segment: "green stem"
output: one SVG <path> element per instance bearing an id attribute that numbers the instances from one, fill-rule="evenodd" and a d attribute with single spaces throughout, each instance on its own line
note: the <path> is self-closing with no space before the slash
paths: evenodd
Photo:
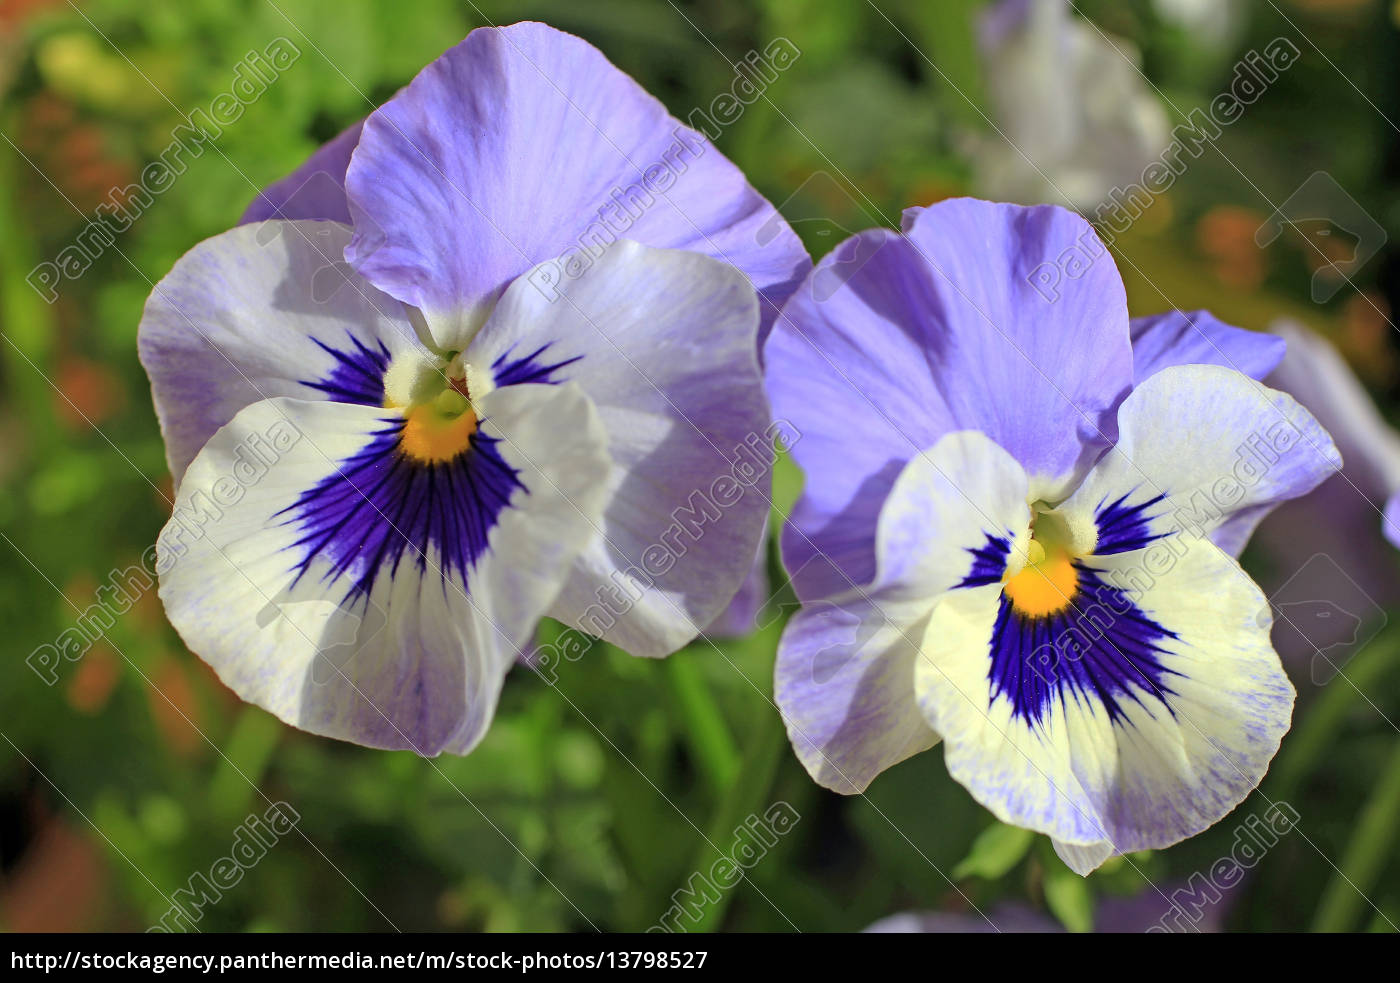
<path id="1" fill-rule="evenodd" d="M 714 796 L 718 799 L 731 789 L 740 765 L 740 754 L 720 709 L 701 674 L 696 658 L 698 652 L 682 652 L 672 656 L 666 663 L 670 687 L 678 706 L 689 748 Z"/>
<path id="2" fill-rule="evenodd" d="M 711 821 L 706 843 L 702 845 L 695 869 L 709 878 L 715 862 L 733 847 L 739 830 L 750 815 L 762 813 L 768 804 L 768 797 L 778 765 L 787 746 L 786 733 L 779 714 L 768 706 L 766 712 L 758 715 L 737 779 L 730 787 Z M 738 889 L 738 885 L 728 890 L 721 889 L 718 900 L 708 905 L 689 932 L 706 932 L 715 930 L 721 923 L 734 894 Z M 745 872 L 746 880 L 752 875 Z"/>
<path id="3" fill-rule="evenodd" d="M 244 707 L 225 742 L 224 750 L 210 782 L 208 797 L 213 814 L 225 820 L 237 819 L 252 806 L 260 812 L 268 806 L 259 793 L 260 783 L 284 732 L 284 727 L 273 716 L 255 707 Z"/>
<path id="4" fill-rule="evenodd" d="M 1291 801 L 1307 778 L 1334 744 L 1334 738 L 1349 713 L 1365 692 L 1373 692 L 1378 681 L 1396 664 L 1400 649 L 1400 624 L 1375 638 L 1343 666 L 1338 674 L 1311 703 L 1287 740 L 1270 774 L 1267 789 L 1272 801 Z"/>
<path id="5" fill-rule="evenodd" d="M 1339 867 L 1323 894 L 1311 928 L 1318 932 L 1343 932 L 1352 930 L 1357 923 L 1364 904 L 1370 904 L 1366 894 L 1372 888 L 1389 858 L 1400 816 L 1400 740 L 1396 741 L 1387 766 L 1360 816 L 1359 821 Z"/>

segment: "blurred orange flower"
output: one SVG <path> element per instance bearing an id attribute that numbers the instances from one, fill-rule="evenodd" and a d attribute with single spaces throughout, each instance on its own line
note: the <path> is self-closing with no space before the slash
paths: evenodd
<path id="1" fill-rule="evenodd" d="M 0 29 L 12 30 L 33 14 L 48 8 L 67 6 L 66 0 L 0 0 Z"/>
<path id="2" fill-rule="evenodd" d="M 201 715 L 194 689 L 184 668 L 174 658 L 164 658 L 150 676 L 152 685 L 146 691 L 153 718 L 166 741 L 175 752 L 182 755 L 191 755 L 204 744 L 200 723 Z"/>
<path id="3" fill-rule="evenodd" d="M 54 395 L 56 414 L 64 425 L 76 432 L 99 426 L 125 405 L 125 392 L 119 377 L 104 365 L 76 356 L 67 356 L 59 363 L 55 380 L 59 389 Z"/>
<path id="4" fill-rule="evenodd" d="M 1266 217 L 1254 210 L 1233 206 L 1218 206 L 1207 212 L 1198 223 L 1196 231 L 1197 244 L 1202 253 L 1213 260 L 1214 273 L 1224 285 L 1242 289 L 1255 289 L 1262 283 L 1266 270 L 1264 254 L 1254 240 L 1255 233 Z"/>
<path id="5" fill-rule="evenodd" d="M 1337 341 L 1356 373 L 1373 386 L 1384 387 L 1395 377 L 1396 357 L 1391 345 L 1390 334 L 1394 329 L 1389 305 L 1384 296 L 1373 291 L 1363 291 L 1352 295 L 1345 303 L 1342 335 Z"/>
<path id="6" fill-rule="evenodd" d="M 81 660 L 76 670 L 68 682 L 66 694 L 69 705 L 83 714 L 93 714 L 101 710 L 106 704 L 120 676 L 120 663 L 113 649 L 104 643 L 99 642 L 93 645 Z"/>

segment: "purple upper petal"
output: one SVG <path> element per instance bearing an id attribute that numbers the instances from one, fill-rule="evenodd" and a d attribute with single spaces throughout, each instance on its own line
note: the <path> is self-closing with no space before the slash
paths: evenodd
<path id="1" fill-rule="evenodd" d="M 274 219 L 295 220 L 300 219 L 329 220 L 349 224 L 351 220 L 345 192 L 345 175 L 353 152 L 359 141 L 363 120 L 352 125 L 320 148 L 303 164 L 289 175 L 265 188 L 245 211 L 238 224 Z"/>
<path id="2" fill-rule="evenodd" d="M 1286 342 L 1275 335 L 1248 331 L 1225 324 L 1206 311 L 1171 312 L 1132 319 L 1131 327 L 1134 368 L 1134 385 L 1140 384 L 1152 374 L 1170 366 L 1192 364 L 1212 364 L 1234 369 L 1261 381 L 1273 371 L 1284 357 Z"/>
<path id="3" fill-rule="evenodd" d="M 542 25 L 523 23 L 500 29 L 479 29 L 426 68 L 411 84 L 368 118 L 346 180 L 357 235 L 346 254 L 351 263 L 383 290 L 423 310 L 435 333 L 448 341 L 477 327 L 506 284 L 538 263 L 577 252 L 575 265 L 556 274 L 568 278 L 589 264 L 599 245 L 623 236 L 651 246 L 697 250 L 735 265 L 749 277 L 771 306 L 764 324 L 811 266 L 801 243 L 771 206 L 707 140 L 670 117 L 663 106 L 585 41 Z"/>
<path id="4" fill-rule="evenodd" d="M 776 417 L 789 420 L 804 437 L 792 450 L 806 477 L 804 493 L 783 535 L 784 557 L 801 597 L 821 596 L 871 581 L 874 570 L 874 531 L 879 509 L 896 475 L 913 454 L 955 429 L 980 430 L 1012 454 L 1030 474 L 1036 498 L 1065 494 L 1116 435 L 1112 413 L 1132 382 L 1132 355 L 1123 285 L 1106 251 L 1087 222 L 1067 210 L 1045 206 L 1034 208 L 958 199 L 906 212 L 904 235 L 874 229 L 848 240 L 824 259 L 787 306 L 767 345 L 767 382 Z"/>
<path id="5" fill-rule="evenodd" d="M 1047 206 L 1027 208 L 962 199 L 927 208 L 906 210 L 904 231 L 933 272 L 935 334 L 928 357 L 940 379 L 952 418 L 960 428 L 979 429 L 1016 457 L 1033 480 L 1061 487 L 1080 475 L 1113 437 L 1113 411 L 1131 386 L 1131 354 L 1124 287 L 1111 258 L 1088 223 L 1068 210 Z M 1059 274 L 1060 280 L 1047 287 L 1046 278 Z"/>

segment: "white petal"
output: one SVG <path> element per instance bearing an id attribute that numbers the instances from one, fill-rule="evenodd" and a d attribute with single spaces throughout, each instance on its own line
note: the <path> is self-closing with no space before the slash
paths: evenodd
<path id="1" fill-rule="evenodd" d="M 379 382 L 354 369 L 354 361 L 387 362 L 395 353 L 418 344 L 401 304 L 370 285 L 344 262 L 342 255 L 351 233 L 348 227 L 331 222 L 271 221 L 237 227 L 194 246 L 156 286 L 145 308 L 138 334 L 139 356 L 148 373 L 172 474 L 178 487 L 185 468 L 214 433 L 244 407 L 261 399 L 283 396 L 365 403 Z M 328 392 L 339 370 L 359 394 Z M 382 404 L 382 387 L 372 405 Z M 344 352 L 340 359 L 326 349 Z"/>
<path id="2" fill-rule="evenodd" d="M 1341 459 L 1329 436 L 1309 413 L 1289 395 L 1268 388 L 1238 372 L 1214 365 L 1171 366 L 1152 375 L 1129 395 L 1118 411 L 1120 438 L 1063 506 L 1065 513 L 1099 516 L 1099 552 L 1135 547 L 1142 537 L 1176 532 L 1207 537 L 1232 554 L 1240 551 L 1258 521 L 1279 502 L 1304 494 L 1340 468 Z M 1117 522 L 1105 522 L 1103 510 L 1113 508 Z"/>
<path id="3" fill-rule="evenodd" d="M 1070 869 L 1082 876 L 1086 876 L 1105 862 L 1114 852 L 1113 844 L 1107 841 L 1084 845 L 1069 844 L 1056 839 L 1051 841 L 1055 852 Z"/>
<path id="4" fill-rule="evenodd" d="M 733 268 L 697 253 L 654 249 L 623 240 L 607 248 L 584 273 L 546 292 L 538 288 L 528 273 L 513 283 L 466 353 L 472 365 L 496 365 L 540 350 L 539 363 L 559 366 L 550 378 L 577 381 L 599 409 L 614 466 L 606 482 L 609 498 L 602 521 L 602 536 L 581 556 L 550 616 L 604 638 L 638 656 L 663 656 L 686 644 L 722 612 L 749 574 L 769 510 L 770 422 L 757 362 L 758 299 L 745 277 Z"/>
<path id="5" fill-rule="evenodd" d="M 1014 696 L 997 686 L 992 658 L 1001 591 L 996 584 L 950 595 L 932 617 L 917 677 L 920 703 L 932 726 L 943 734 L 949 772 L 1004 822 L 1044 832 L 1076 849 L 1071 855 L 1081 869 L 1109 844 L 1114 852 L 1162 848 L 1201 831 L 1228 813 L 1257 785 L 1288 726 L 1294 693 L 1269 643 L 1270 619 L 1266 600 L 1233 560 L 1207 540 L 1174 537 L 1149 549 L 1086 559 L 1106 585 L 1136 585 L 1116 595 L 1081 590 L 1075 599 L 1077 636 L 1028 634 L 1014 623 L 1003 631 L 996 651 L 1017 653 L 1024 687 Z M 1148 553 L 1170 549 L 1170 560 Z"/>
<path id="6" fill-rule="evenodd" d="M 463 536 L 476 513 L 460 493 L 401 496 L 395 476 L 397 414 L 371 407 L 282 399 L 255 402 L 217 433 L 191 465 L 178 494 L 175 514 L 159 538 L 160 595 L 181 638 L 239 695 L 303 730 L 376 747 L 465 754 L 479 741 L 491 719 L 503 678 L 557 593 L 569 564 L 591 539 L 602 501 L 608 463 L 597 415 L 576 386 L 519 386 L 487 397 L 480 429 L 518 479 L 470 563 L 462 564 Z M 456 535 L 420 535 L 417 531 L 450 500 L 457 510 L 439 529 Z M 307 539 L 308 524 L 319 516 L 335 534 Z M 343 503 L 339 513 L 316 513 L 333 502 Z"/>
<path id="7" fill-rule="evenodd" d="M 938 741 L 915 701 L 914 679 L 927 619 L 941 596 L 969 577 L 979 560 L 975 553 L 993 537 L 1005 541 L 1008 549 L 1023 549 L 1030 513 L 1025 501 L 1030 482 L 1020 464 L 979 432 L 959 432 L 943 438 L 934 448 L 913 458 L 897 478 L 879 517 L 878 576 L 875 584 L 832 601 L 808 602 L 785 628 L 776 665 L 775 695 L 797 755 L 817 783 L 846 794 L 861 792 L 883 770 Z"/>

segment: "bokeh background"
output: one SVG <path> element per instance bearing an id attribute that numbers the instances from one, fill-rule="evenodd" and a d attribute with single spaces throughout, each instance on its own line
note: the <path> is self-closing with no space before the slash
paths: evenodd
<path id="1" fill-rule="evenodd" d="M 599 648 L 563 671 L 557 692 L 523 669 L 513 674 L 487 741 L 465 760 L 371 751 L 302 734 L 234 698 L 167 626 L 154 591 L 141 596 L 79 660 L 60 664 L 50 685 L 25 660 L 72 626 L 114 572 L 135 564 L 168 518 L 170 479 L 134 340 L 144 297 L 187 248 L 231 226 L 259 187 L 283 175 L 475 26 L 536 18 L 586 37 L 683 118 L 733 86 L 734 63 L 783 36 L 802 54 L 716 141 L 798 228 L 816 258 L 862 227 L 897 224 L 901 208 L 962 194 L 1092 207 L 1164 151 L 1176 123 L 1230 87 L 1242 58 L 1286 37 L 1301 54 L 1113 243 L 1135 314 L 1206 307 L 1236 325 L 1262 330 L 1283 322 L 1333 345 L 1355 378 L 1323 359 L 1298 365 L 1322 396 L 1359 391 L 1391 417 L 1400 398 L 1394 306 L 1400 298 L 1400 5 L 1378 0 L 1150 0 L 990 5 L 969 0 L 477 2 L 450 0 L 0 0 L 0 636 L 0 926 L 9 930 L 144 930 L 168 911 L 172 894 L 229 852 L 244 817 L 286 801 L 301 819 L 194 927 L 209 930 L 641 930 L 659 922 L 696 870 L 707 870 L 745 821 L 783 801 L 801 818 L 738 884 L 678 923 L 692 930 L 856 930 L 902 912 L 914 927 L 1053 927 L 1141 930 L 1169 913 L 1172 893 L 1233 849 L 1243 820 L 1285 801 L 1300 821 L 1190 926 L 1205 930 L 1393 929 L 1400 920 L 1400 870 L 1393 845 L 1400 808 L 1400 639 L 1386 621 L 1400 590 L 1375 506 L 1400 483 L 1400 455 L 1380 419 L 1344 406 L 1329 425 L 1355 428 L 1351 480 L 1270 520 L 1244 563 L 1303 625 L 1279 643 L 1300 693 L 1294 728 L 1261 791 L 1211 831 L 1171 850 L 1113 861 L 1085 881 L 1068 873 L 1040 839 L 999 827 L 947 774 L 936 750 L 883 774 L 864 797 L 841 798 L 814 786 L 793 758 L 769 698 L 775 643 L 787 610 L 781 585 L 747 637 L 695 645 L 662 663 Z M 80 276 L 65 280 L 51 303 L 25 282 L 164 149 L 183 116 L 230 90 L 238 61 L 282 35 L 303 55 Z M 1318 171 L 1330 190 L 1285 213 L 1284 235 L 1261 248 L 1255 234 Z M 774 496 L 780 514 L 795 497 L 801 478 L 780 469 Z"/>

